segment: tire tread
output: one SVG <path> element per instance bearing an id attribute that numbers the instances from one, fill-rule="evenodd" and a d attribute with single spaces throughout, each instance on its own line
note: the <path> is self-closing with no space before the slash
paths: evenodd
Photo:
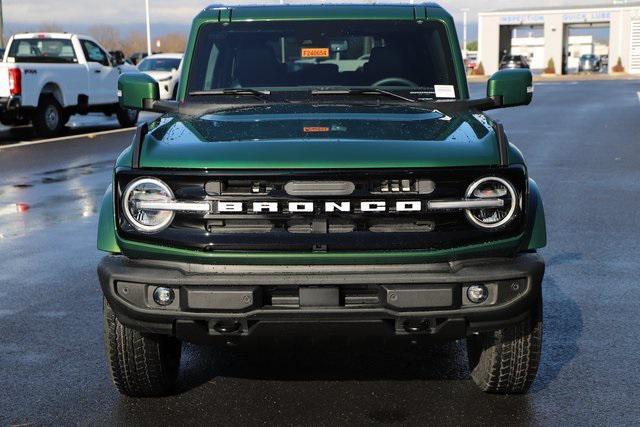
<path id="1" fill-rule="evenodd" d="M 133 397 L 145 397 L 160 396 L 168 394 L 174 389 L 178 373 L 181 349 L 181 344 L 173 338 L 143 333 L 125 326 L 117 318 L 105 300 L 104 307 L 105 348 L 110 374 L 114 384 L 121 393 Z"/>
<path id="2" fill-rule="evenodd" d="M 505 394 L 522 394 L 527 392 L 535 379 L 539 365 L 542 346 L 542 324 L 541 313 L 509 327 L 495 332 L 482 334 L 468 339 L 469 358 L 472 378 L 482 391 L 490 393 Z"/>

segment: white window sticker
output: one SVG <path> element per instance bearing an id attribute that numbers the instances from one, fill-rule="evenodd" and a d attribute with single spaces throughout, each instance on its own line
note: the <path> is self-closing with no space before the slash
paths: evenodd
<path id="1" fill-rule="evenodd" d="M 434 86 L 436 97 L 439 98 L 456 98 L 456 96 L 455 89 L 453 85 L 436 85 Z"/>

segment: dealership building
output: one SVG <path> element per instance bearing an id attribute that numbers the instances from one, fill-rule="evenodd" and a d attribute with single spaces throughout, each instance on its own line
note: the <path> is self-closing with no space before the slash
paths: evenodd
<path id="1" fill-rule="evenodd" d="M 640 3 L 629 3 L 587 7 L 537 8 L 522 10 L 509 10 L 484 13 L 479 14 L 479 48 L 478 57 L 488 75 L 498 70 L 501 59 L 506 55 L 524 55 L 528 57 L 532 69 L 543 69 L 552 58 L 557 74 L 566 74 L 577 71 L 580 57 L 587 54 L 596 55 L 601 61 L 603 72 L 610 71 L 620 59 L 627 73 L 640 74 Z"/>

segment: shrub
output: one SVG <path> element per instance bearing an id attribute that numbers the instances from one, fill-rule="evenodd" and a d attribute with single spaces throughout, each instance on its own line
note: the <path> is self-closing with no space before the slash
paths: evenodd
<path id="1" fill-rule="evenodd" d="M 622 63 L 622 61 L 620 57 L 619 57 L 615 66 L 613 68 L 612 66 L 612 71 L 618 73 L 624 73 L 625 71 L 625 69 Z"/>
<path id="2" fill-rule="evenodd" d="M 544 73 L 547 74 L 556 74 L 555 65 L 553 59 L 549 59 L 547 66 L 544 70 Z"/>
<path id="3" fill-rule="evenodd" d="M 485 75 L 485 71 L 482 62 L 479 62 L 477 66 L 472 70 L 471 75 L 476 76 L 483 76 Z"/>

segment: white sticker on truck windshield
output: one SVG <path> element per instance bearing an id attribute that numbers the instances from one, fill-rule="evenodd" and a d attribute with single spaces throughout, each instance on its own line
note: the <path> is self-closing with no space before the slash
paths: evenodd
<path id="1" fill-rule="evenodd" d="M 438 98 L 456 98 L 455 89 L 453 85 L 435 85 L 434 87 L 437 99 Z"/>

